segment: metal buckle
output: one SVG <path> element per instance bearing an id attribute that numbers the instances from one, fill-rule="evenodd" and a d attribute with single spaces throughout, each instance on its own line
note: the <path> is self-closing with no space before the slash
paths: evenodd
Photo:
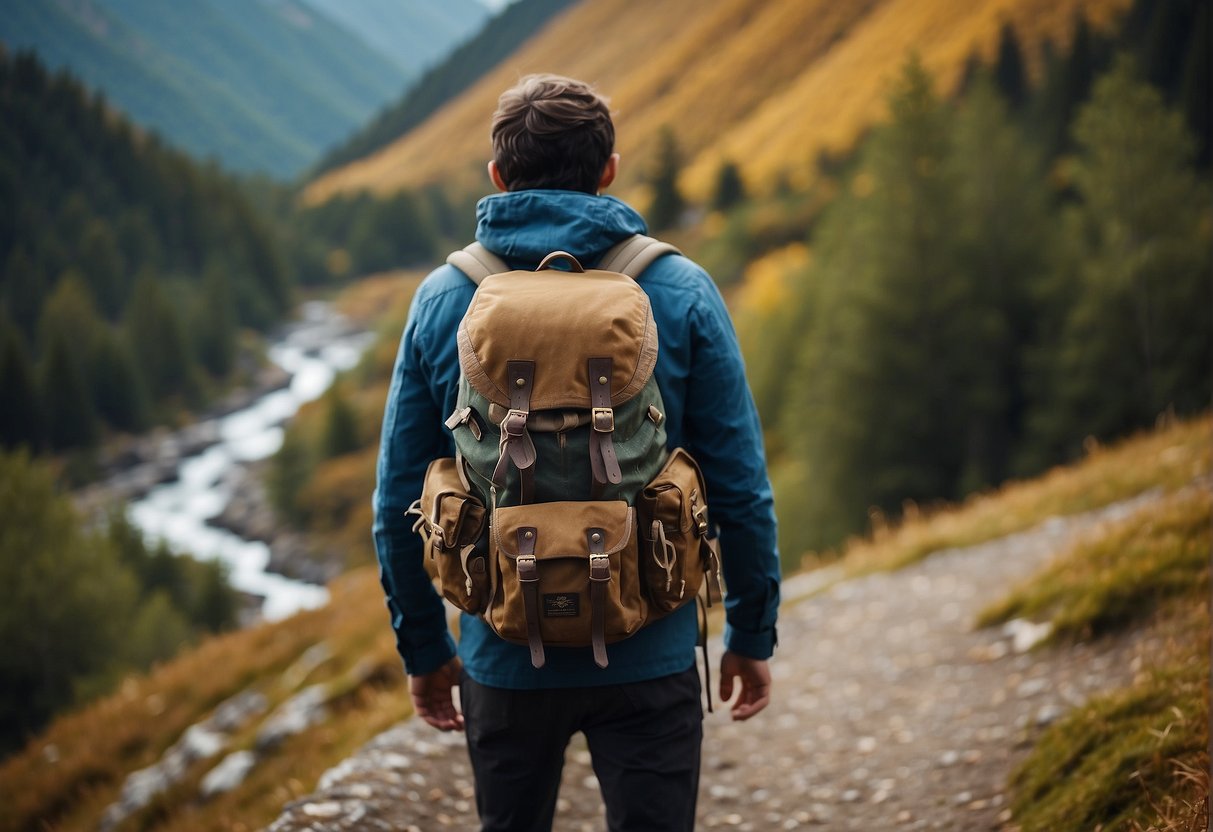
<path id="1" fill-rule="evenodd" d="M 610 574 L 609 557 L 605 554 L 601 553 L 592 553 L 590 556 L 590 579 L 594 581 L 610 581 Z"/>
<path id="2" fill-rule="evenodd" d="M 614 429 L 614 420 L 613 409 L 609 407 L 594 407 L 592 410 L 592 420 L 593 430 L 600 433 L 611 433 Z"/>
<path id="3" fill-rule="evenodd" d="M 538 580 L 536 564 L 536 558 L 532 555 L 521 555 L 517 557 L 517 568 L 518 580 L 521 582 L 534 582 Z"/>
<path id="4" fill-rule="evenodd" d="M 694 506 L 692 509 L 692 515 L 697 527 L 697 531 L 700 536 L 706 536 L 709 530 L 709 526 L 706 515 L 707 511 L 706 506 Z"/>

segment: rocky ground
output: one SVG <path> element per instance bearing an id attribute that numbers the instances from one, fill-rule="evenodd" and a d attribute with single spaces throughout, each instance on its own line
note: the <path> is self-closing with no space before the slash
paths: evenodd
<path id="1" fill-rule="evenodd" d="M 1147 495 L 1096 512 L 1047 522 L 1033 530 L 981 545 L 945 551 L 900 571 L 838 582 L 816 593 L 822 577 L 809 574 L 786 582 L 771 707 L 747 723 L 730 723 L 726 707 L 707 717 L 698 827 L 749 830 L 826 829 L 987 830 L 1004 828 L 1009 820 L 1006 778 L 1040 728 L 1092 695 L 1127 683 L 1153 649 L 1148 633 L 1064 648 L 1029 651 L 1043 633 L 1028 623 L 977 631 L 972 626 L 978 612 L 1096 523 L 1126 515 L 1152 497 Z M 441 734 L 411 719 L 386 732 L 325 775 L 314 794 L 289 804 L 269 831 L 476 829 L 472 781 L 461 735 Z M 601 804 L 585 745 L 577 738 L 569 749 L 555 830 L 603 830 Z"/>

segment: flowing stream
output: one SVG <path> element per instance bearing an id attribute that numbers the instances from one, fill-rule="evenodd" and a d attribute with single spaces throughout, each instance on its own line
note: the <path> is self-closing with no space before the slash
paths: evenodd
<path id="1" fill-rule="evenodd" d="M 268 349 L 269 358 L 291 376 L 289 385 L 261 396 L 249 406 L 217 419 L 219 441 L 199 453 L 179 460 L 176 480 L 158 485 L 129 506 L 130 518 L 151 538 L 163 538 L 177 551 L 187 552 L 200 559 L 220 558 L 228 565 L 230 582 L 239 590 L 263 597 L 262 616 L 269 620 L 282 619 L 299 610 L 323 605 L 329 596 L 325 588 L 265 571 L 270 552 L 266 543 L 244 539 L 228 531 L 208 525 L 206 520 L 220 513 L 232 495 L 226 476 L 233 467 L 267 458 L 277 451 L 283 440 L 283 426 L 303 404 L 322 396 L 338 372 L 354 367 L 373 337 L 371 333 L 351 331 L 350 324 L 322 302 L 304 304 L 300 321 Z"/>

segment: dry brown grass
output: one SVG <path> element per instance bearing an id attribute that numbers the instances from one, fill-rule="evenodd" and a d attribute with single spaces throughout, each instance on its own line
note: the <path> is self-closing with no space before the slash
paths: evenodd
<path id="1" fill-rule="evenodd" d="M 957 506 L 924 511 L 908 505 L 904 520 L 893 526 L 874 518 L 875 531 L 869 538 L 850 541 L 844 551 L 844 565 L 849 575 L 900 567 L 941 549 L 975 544 L 1026 529 L 1051 517 L 1091 510 L 1154 488 L 1172 491 L 1213 470 L 1213 419 L 1207 416 L 1195 420 L 1170 422 L 1155 431 L 1143 433 L 1110 446 L 1090 445 L 1087 456 L 1076 464 L 1057 467 L 1035 480 L 1010 483 L 994 492 L 974 496 Z M 805 566 L 815 566 L 823 560 L 819 555 L 808 555 Z"/>

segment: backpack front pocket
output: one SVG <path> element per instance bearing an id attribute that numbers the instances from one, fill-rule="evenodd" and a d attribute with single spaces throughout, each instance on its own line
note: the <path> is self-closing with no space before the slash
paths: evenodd
<path id="1" fill-rule="evenodd" d="M 715 568 L 715 559 L 707 539 L 708 527 L 706 495 L 702 475 L 693 458 L 681 447 L 672 452 L 660 473 L 643 489 L 637 502 L 640 525 L 640 572 L 650 602 L 656 613 L 663 614 L 673 611 L 695 597 L 703 583 L 706 573 Z"/>
<path id="2" fill-rule="evenodd" d="M 419 517 L 414 527 L 424 539 L 424 565 L 440 593 L 459 609 L 474 614 L 483 612 L 487 604 L 489 592 L 489 576 L 486 556 L 485 507 L 470 490 L 460 474 L 457 459 L 441 458 L 432 462 L 426 472 L 421 499 L 409 511 Z"/>
<path id="3" fill-rule="evenodd" d="M 595 662 L 602 667 L 607 666 L 606 644 L 630 636 L 647 621 L 648 605 L 639 590 L 635 512 L 625 501 L 569 502 L 542 503 L 500 508 L 493 513 L 491 536 L 496 565 L 500 575 L 486 618 L 499 637 L 529 646 L 534 667 L 544 665 L 544 646 L 593 647 Z"/>

